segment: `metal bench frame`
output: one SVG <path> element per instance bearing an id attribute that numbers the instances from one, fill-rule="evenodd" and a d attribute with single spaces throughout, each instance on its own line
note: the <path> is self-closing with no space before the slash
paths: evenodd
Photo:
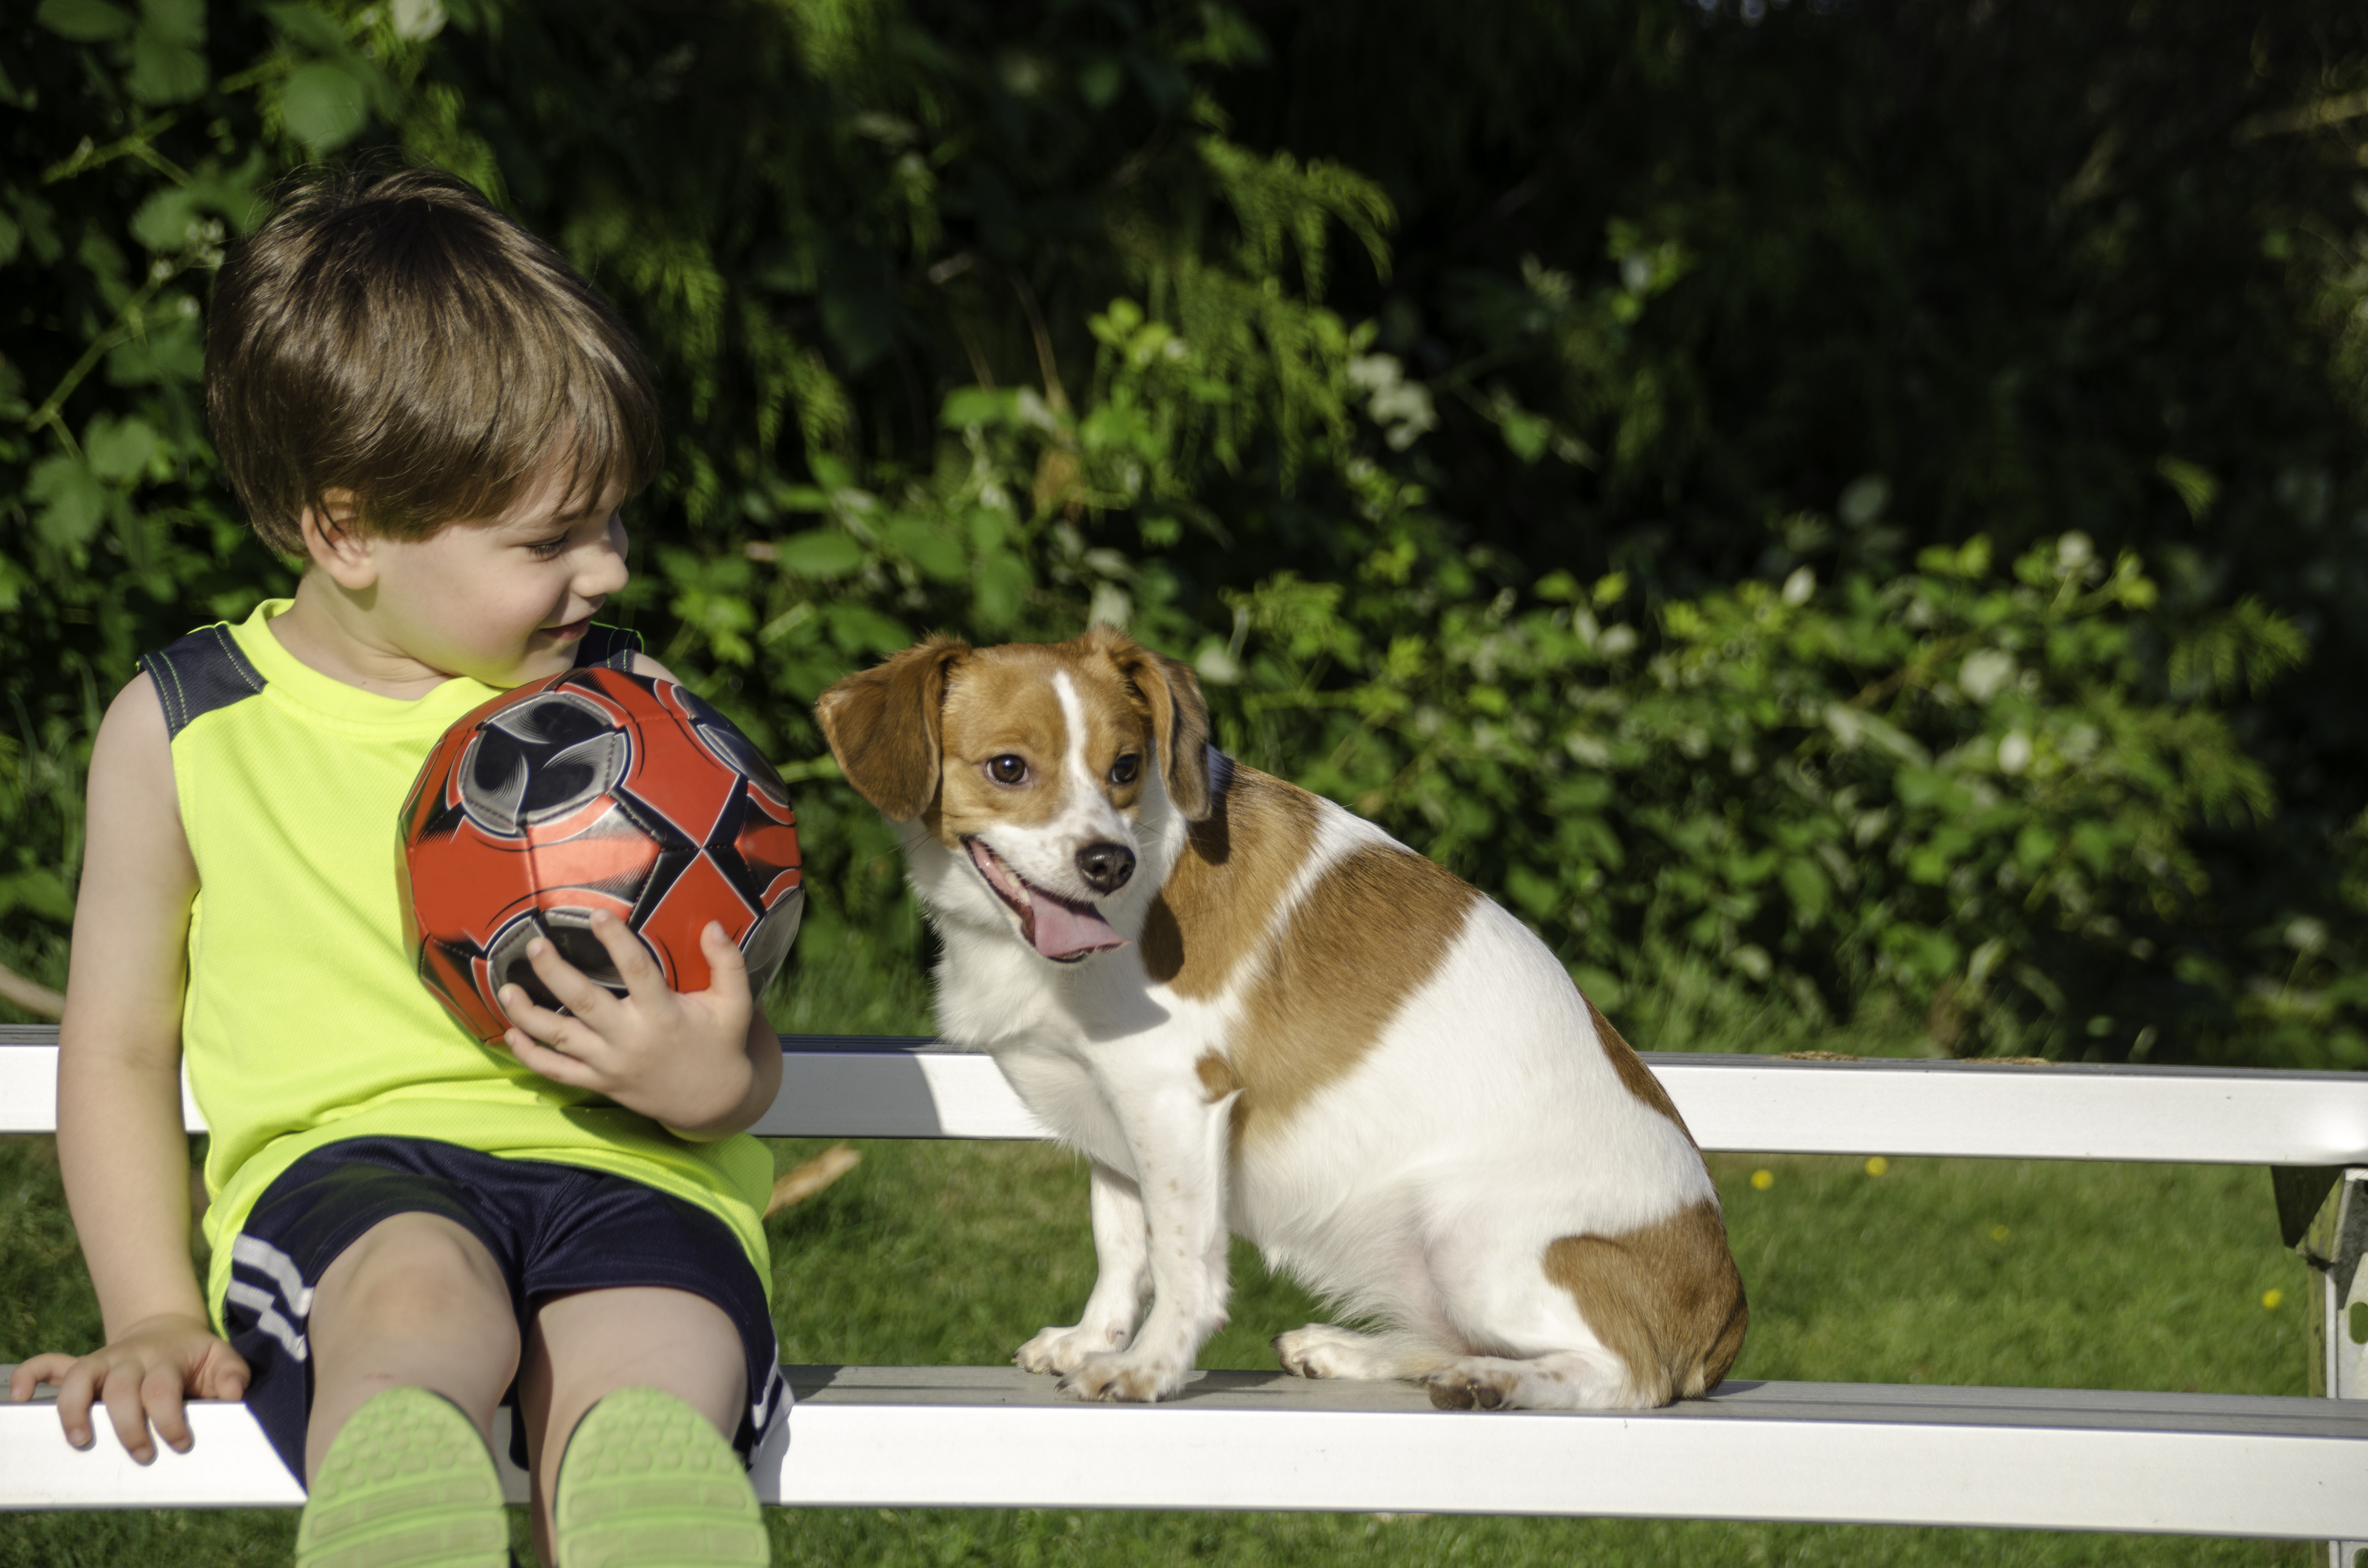
<path id="1" fill-rule="evenodd" d="M 1731 1381 L 1711 1398 L 1646 1414 L 1438 1413 L 1412 1384 L 1314 1382 L 1269 1373 L 1201 1372 L 1178 1400 L 1149 1407 L 1076 1404 L 1014 1368 L 791 1367 L 797 1404 L 755 1467 L 760 1496 L 785 1506 L 1209 1508 L 1478 1513 L 1976 1526 L 2325 1540 L 2331 1568 L 2368 1568 L 2368 1074 L 1647 1054 L 1703 1148 L 1717 1151 L 2237 1164 L 2272 1166 L 2282 1224 L 2314 1268 L 2314 1398 Z M 990 1060 L 903 1038 L 809 1037 L 786 1040 L 783 1088 L 756 1132 L 780 1137 L 1015 1139 L 1042 1136 Z M 239 1405 L 192 1406 L 193 1452 L 134 1465 L 105 1429 L 90 1453 L 67 1449 L 50 1409 L 0 1405 L 0 1508 L 297 1506 L 302 1496 Z M 0 1133 L 54 1131 L 55 1030 L 0 1028 Z"/>

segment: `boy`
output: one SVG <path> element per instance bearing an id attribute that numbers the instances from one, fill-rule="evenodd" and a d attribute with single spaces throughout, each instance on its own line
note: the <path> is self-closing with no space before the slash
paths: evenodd
<path id="1" fill-rule="evenodd" d="M 558 256 L 446 175 L 339 176 L 301 192 L 224 264 L 206 347 L 209 416 L 226 473 L 265 540 L 307 562 L 295 596 L 152 654 L 104 719 L 90 762 L 88 836 L 62 1037 L 58 1144 L 71 1206 L 106 1321 L 105 1349 L 25 1362 L 11 1398 L 54 1381 L 68 1439 L 87 1447 L 96 1401 L 136 1459 L 189 1447 L 183 1400 L 245 1398 L 310 1494 L 297 1544 L 300 1565 L 508 1562 L 507 1527 L 486 1441 L 507 1398 L 531 1478 L 536 1551 L 561 1563 L 766 1563 L 766 1533 L 742 1466 L 785 1398 L 766 1300 L 768 1153 L 745 1131 L 774 1097 L 781 1059 L 733 944 L 710 926 L 711 990 L 677 994 L 617 921 L 595 923 L 631 994 L 618 1000 L 537 942 L 531 961 L 571 1017 L 507 990 L 507 1049 L 479 1046 L 418 983 L 401 927 L 396 812 L 417 767 L 449 723 L 497 691 L 595 661 L 666 675 L 591 616 L 628 580 L 619 504 L 652 478 L 661 449 L 650 384 L 621 322 Z M 209 1125 L 211 1277 L 202 1293 L 190 1266 L 179 1082 L 182 1063 Z"/>

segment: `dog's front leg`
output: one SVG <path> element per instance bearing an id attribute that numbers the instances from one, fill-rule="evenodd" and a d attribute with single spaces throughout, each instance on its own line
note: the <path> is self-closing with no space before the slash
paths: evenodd
<path id="1" fill-rule="evenodd" d="M 1199 1093 L 1121 1096 L 1120 1118 L 1133 1154 L 1144 1223 L 1143 1237 L 1155 1299 L 1151 1311 L 1125 1349 L 1089 1353 L 1061 1382 L 1061 1390 L 1086 1399 L 1151 1402 L 1178 1392 L 1204 1341 L 1224 1325 L 1228 1289 L 1224 1185 L 1228 1160 L 1233 1096 L 1210 1103 Z"/>
<path id="2" fill-rule="evenodd" d="M 1126 1346 L 1134 1329 L 1150 1280 L 1145 1214 L 1135 1181 L 1098 1160 L 1091 1163 L 1091 1216 L 1099 1274 L 1079 1322 L 1072 1326 L 1047 1326 L 1019 1348 L 1014 1359 L 1024 1370 L 1065 1374 L 1075 1371 L 1089 1354 Z"/>

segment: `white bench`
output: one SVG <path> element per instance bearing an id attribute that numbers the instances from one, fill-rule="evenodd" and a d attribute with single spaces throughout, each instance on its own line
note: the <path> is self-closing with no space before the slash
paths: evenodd
<path id="1" fill-rule="evenodd" d="M 2281 1221 L 2317 1270 L 2317 1398 L 1729 1381 L 1713 1397 L 1645 1415 L 1440 1413 L 1414 1385 L 1310 1382 L 1276 1374 L 1205 1371 L 1176 1401 L 1151 1407 L 1085 1405 L 1055 1398 L 1051 1381 L 1005 1367 L 791 1367 L 797 1406 L 756 1468 L 760 1495 L 788 1506 L 1213 1508 L 1520 1514 L 2006 1527 L 2327 1540 L 2334 1568 L 2368 1568 L 2368 1272 L 2358 1267 L 2368 1232 L 2368 1074 L 1647 1055 L 1706 1150 L 2261 1165 L 2276 1167 Z M 819 1037 L 790 1040 L 780 1096 L 756 1131 L 768 1136 L 1031 1139 L 1041 1132 L 990 1061 L 903 1039 Z M 302 1497 L 239 1405 L 193 1407 L 194 1451 L 136 1466 L 106 1432 L 89 1454 L 67 1449 L 47 1407 L 0 1405 L 0 1508 L 296 1506 Z M 0 1133 L 54 1128 L 54 1030 L 0 1028 Z"/>

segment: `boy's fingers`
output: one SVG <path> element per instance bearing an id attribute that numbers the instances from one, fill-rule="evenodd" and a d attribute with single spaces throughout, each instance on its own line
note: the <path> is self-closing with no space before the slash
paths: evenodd
<path id="1" fill-rule="evenodd" d="M 9 1396 L 12 1403 L 21 1403 L 30 1400 L 41 1383 L 59 1384 L 74 1365 L 75 1358 L 56 1353 L 40 1353 L 18 1365 L 10 1379 Z"/>
<path id="2" fill-rule="evenodd" d="M 592 1087 L 591 1072 L 580 1058 L 535 1040 L 521 1028 L 514 1028 L 506 1034 L 504 1042 L 522 1064 L 541 1076 L 575 1087 Z"/>
<path id="3" fill-rule="evenodd" d="M 135 1460 L 145 1465 L 155 1456 L 142 1400 L 142 1379 L 137 1367 L 123 1364 L 109 1370 L 103 1385 L 102 1395 L 109 1421 L 123 1449 Z"/>
<path id="4" fill-rule="evenodd" d="M 559 954 L 555 947 L 546 939 L 538 937 L 528 946 L 529 960 L 552 994 L 577 1018 L 589 1018 L 604 1006 L 612 1006 L 616 999 L 606 988 L 596 983 Z"/>
<path id="5" fill-rule="evenodd" d="M 663 992 L 667 989 L 663 972 L 645 943 L 622 922 L 604 911 L 595 911 L 591 917 L 592 929 L 609 953 L 630 994 L 638 996 L 653 991 Z"/>
<path id="6" fill-rule="evenodd" d="M 157 1437 L 176 1452 L 188 1453 L 191 1446 L 191 1435 L 185 1416 L 183 1379 L 176 1368 L 161 1367 L 151 1371 L 141 1386 L 142 1402 Z"/>
<path id="7" fill-rule="evenodd" d="M 539 1040 L 561 1034 L 567 1020 L 561 1015 L 536 1004 L 521 985 L 510 984 L 499 988 L 497 998 L 514 1026 L 512 1033 L 525 1031 Z"/>
<path id="8" fill-rule="evenodd" d="M 200 1399 L 235 1401 L 243 1398 L 251 1377 L 250 1369 L 243 1358 L 227 1345 L 217 1340 L 209 1348 L 209 1353 L 191 1381 L 194 1395 Z"/>
<path id="9" fill-rule="evenodd" d="M 710 964 L 711 975 L 710 991 L 723 994 L 719 999 L 735 1002 L 746 998 L 749 993 L 748 976 L 745 956 L 719 922 L 710 921 L 700 932 L 700 947 Z"/>
<path id="10" fill-rule="evenodd" d="M 57 1407 L 62 1426 L 70 1444 L 76 1449 L 88 1449 L 94 1440 L 89 1413 L 97 1392 L 97 1377 L 103 1368 L 88 1361 L 78 1361 L 58 1380 Z"/>

